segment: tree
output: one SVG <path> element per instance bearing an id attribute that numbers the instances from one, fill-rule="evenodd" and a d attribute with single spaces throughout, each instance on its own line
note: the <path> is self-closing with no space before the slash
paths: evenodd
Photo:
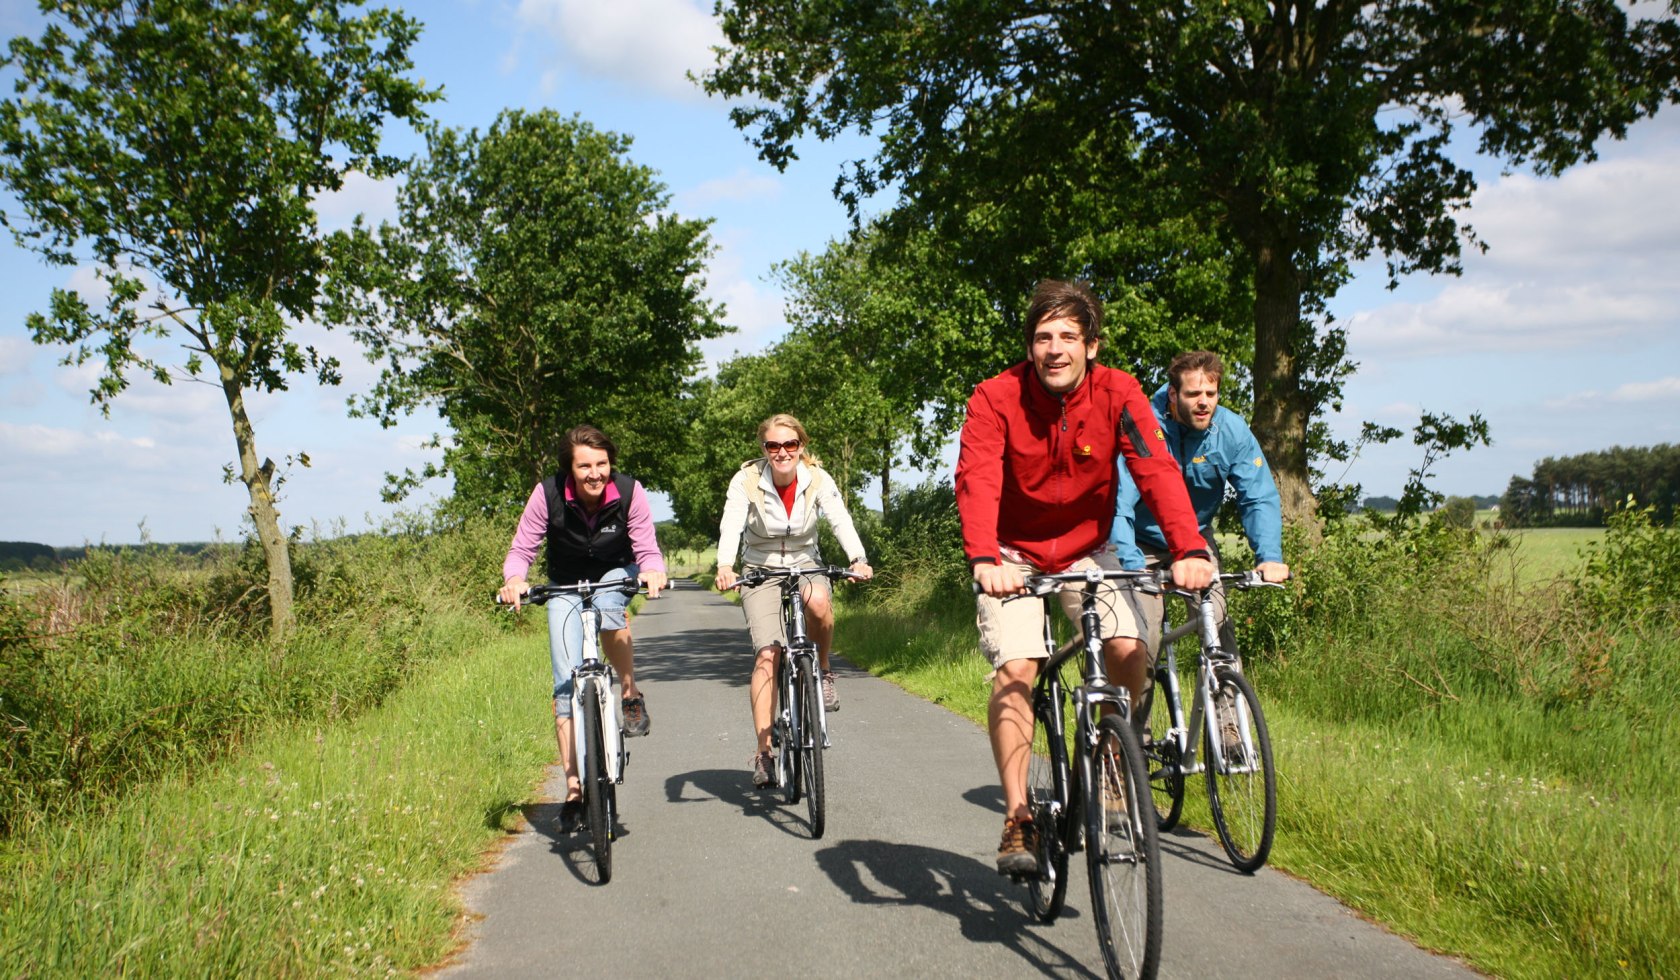
<path id="1" fill-rule="evenodd" d="M 1455 272 L 1472 231 L 1457 220 L 1476 186 L 1471 174 L 1447 156 L 1448 140 L 1461 119 L 1477 129 L 1480 150 L 1549 174 L 1593 156 L 1595 143 L 1675 100 L 1680 28 L 1670 17 L 1631 20 L 1620 0 L 1397 0 L 1381 3 L 1232 0 L 1218 4 L 985 1 L 941 4 L 883 4 L 844 0 L 719 0 L 727 47 L 703 84 L 713 94 L 756 98 L 731 112 L 768 162 L 785 167 L 802 135 L 830 139 L 852 129 L 880 133 L 879 150 L 843 171 L 835 191 L 857 213 L 864 199 L 889 187 L 898 193 L 891 226 L 935 228 L 945 241 L 992 203 L 1080 189 L 1088 202 L 1126 201 L 1114 210 L 1187 223 L 1200 250 L 1212 233 L 1227 245 L 1233 270 L 1250 283 L 1255 427 L 1278 477 L 1287 516 L 1310 515 L 1309 434 L 1313 414 L 1336 398 L 1346 371 L 1341 331 L 1330 326 L 1324 304 L 1348 278 L 1350 262 L 1379 252 L 1388 257 L 1391 279 L 1412 271 Z"/>
<path id="2" fill-rule="evenodd" d="M 274 464 L 260 455 L 246 405 L 247 393 L 285 391 L 292 375 L 312 370 L 322 383 L 337 383 L 337 364 L 290 339 L 292 325 L 314 314 L 324 260 L 312 201 L 323 192 L 337 190 L 352 169 L 379 177 L 395 172 L 397 162 L 377 152 L 387 119 L 418 122 L 433 94 L 405 76 L 419 24 L 381 7 L 354 17 L 355 0 L 42 0 L 49 26 L 38 41 L 14 37 L 2 64 L 17 70 L 16 97 L 0 104 L 0 177 L 23 211 L 5 218 L 19 243 L 58 265 L 75 265 L 90 256 L 107 295 L 98 299 L 54 289 L 49 310 L 27 320 L 35 343 L 69 345 L 65 363 L 104 362 L 91 398 L 106 414 L 135 369 L 167 384 L 180 377 L 217 384 L 226 400 L 237 450 L 237 477 L 249 491 L 251 517 L 266 558 L 272 631 L 283 638 L 294 621 L 290 558 L 274 498 Z M 146 341 L 182 334 L 185 360 L 172 365 Z"/>
<path id="3" fill-rule="evenodd" d="M 358 224 L 335 241 L 332 320 L 350 325 L 373 359 L 386 363 L 379 385 L 357 405 L 386 424 L 422 405 L 435 405 L 454 430 L 441 462 L 421 475 L 453 474 L 456 506 L 469 512 L 518 508 L 535 483 L 554 470 L 558 437 L 577 423 L 595 423 L 626 449 L 619 463 L 654 488 L 670 482 L 673 456 L 687 440 L 679 419 L 679 399 L 700 362 L 696 341 L 723 335 L 722 310 L 703 299 L 703 263 L 711 251 L 706 223 L 668 214 L 668 195 L 651 170 L 628 161 L 629 139 L 547 111 L 502 113 L 487 133 L 434 129 L 399 195 L 399 220 L 373 231 Z M 398 494 L 420 476 L 410 473 L 392 485 Z"/>

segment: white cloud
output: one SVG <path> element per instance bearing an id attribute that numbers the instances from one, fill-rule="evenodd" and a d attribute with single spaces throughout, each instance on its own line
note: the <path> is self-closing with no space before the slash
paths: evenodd
<path id="1" fill-rule="evenodd" d="M 358 214 L 365 215 L 365 222 L 373 228 L 386 221 L 395 221 L 397 217 L 397 182 L 393 180 L 377 180 L 357 170 L 346 175 L 342 189 L 324 193 L 313 202 L 322 227 L 326 231 L 348 228 Z"/>
<path id="2" fill-rule="evenodd" d="M 24 374 L 28 372 L 34 358 L 36 345 L 26 337 L 0 337 L 0 377 Z"/>
<path id="3" fill-rule="evenodd" d="M 1544 407 L 1551 410 L 1570 411 L 1601 407 L 1606 403 L 1641 405 L 1663 404 L 1680 402 L 1680 377 L 1672 376 L 1649 381 L 1633 381 L 1624 383 L 1608 391 L 1588 389 L 1544 401 Z"/>
<path id="4" fill-rule="evenodd" d="M 750 202 L 767 204 L 782 198 L 782 182 L 774 176 L 753 174 L 743 168 L 730 177 L 710 180 L 673 195 L 673 209 L 680 214 L 708 213 L 713 205 L 720 202 Z"/>
<path id="5" fill-rule="evenodd" d="M 1491 266 L 1521 268 L 1530 276 L 1539 270 L 1556 270 L 1568 274 L 1587 266 L 1628 262 L 1671 269 L 1680 258 L 1680 227 L 1654 216 L 1680 213 L 1680 151 L 1669 150 L 1642 157 L 1604 161 L 1574 168 L 1554 180 L 1525 175 L 1510 175 L 1476 194 L 1467 218 L 1490 248 L 1484 260 Z"/>
<path id="6" fill-rule="evenodd" d="M 698 101 L 704 98 L 698 87 L 686 78 L 687 72 L 699 73 L 714 64 L 710 46 L 723 44 L 722 34 L 710 13 L 710 4 L 683 0 L 617 0 L 610 4 L 594 0 L 520 0 L 518 19 L 551 35 L 565 57 L 587 72 L 665 96 Z"/>

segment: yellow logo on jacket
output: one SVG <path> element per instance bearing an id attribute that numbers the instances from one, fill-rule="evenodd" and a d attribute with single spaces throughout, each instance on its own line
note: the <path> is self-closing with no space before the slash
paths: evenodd
<path id="1" fill-rule="evenodd" d="M 1076 454 L 1082 456 L 1090 456 L 1093 451 L 1093 447 L 1088 444 L 1077 446 Z"/>
<path id="2" fill-rule="evenodd" d="M 1207 459 L 1205 456 L 1197 456 L 1192 459 L 1192 463 L 1198 464 L 1206 463 Z"/>

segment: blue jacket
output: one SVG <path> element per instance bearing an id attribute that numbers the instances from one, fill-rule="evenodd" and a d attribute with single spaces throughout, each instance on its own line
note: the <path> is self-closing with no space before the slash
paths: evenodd
<path id="1" fill-rule="evenodd" d="M 1174 458 L 1179 461 L 1199 525 L 1209 526 L 1223 500 L 1227 484 L 1234 488 L 1243 526 L 1257 562 L 1282 562 L 1280 498 L 1268 464 L 1248 425 L 1238 414 L 1220 405 L 1208 430 L 1199 433 L 1170 419 L 1168 388 L 1163 385 L 1150 402 Z M 1138 542 L 1158 550 L 1166 547 L 1154 515 L 1149 511 L 1124 467 L 1120 466 L 1117 508 L 1111 539 L 1123 568 L 1143 569 L 1145 560 Z"/>

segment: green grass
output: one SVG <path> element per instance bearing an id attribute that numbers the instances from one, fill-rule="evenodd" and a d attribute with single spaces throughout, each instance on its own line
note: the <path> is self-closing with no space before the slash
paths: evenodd
<path id="1" fill-rule="evenodd" d="M 1584 549 L 1604 541 L 1604 530 L 1600 528 L 1538 528 L 1503 532 L 1513 540 L 1515 546 L 1513 560 L 1514 578 L 1521 585 L 1533 585 L 1575 573 L 1582 567 Z"/>
<path id="2" fill-rule="evenodd" d="M 459 907 L 450 883 L 482 864 L 486 850 L 515 819 L 554 749 L 541 636 L 528 633 L 426 665 L 403 689 L 352 723 L 303 728 L 251 742 L 241 756 L 194 777 L 171 779 L 142 788 L 102 813 L 87 812 L 7 843 L 0 880 L 0 960 L 19 976 L 203 976 L 357 974 L 421 969 L 447 955 Z"/>

